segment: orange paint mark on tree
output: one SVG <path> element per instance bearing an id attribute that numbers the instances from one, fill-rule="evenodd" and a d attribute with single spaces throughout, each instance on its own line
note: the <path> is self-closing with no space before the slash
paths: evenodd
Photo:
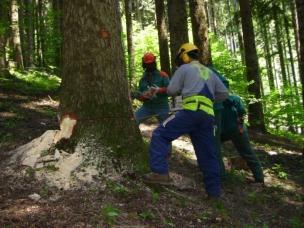
<path id="1" fill-rule="evenodd" d="M 100 32 L 99 30 L 99 35 L 101 39 L 110 39 L 110 33 L 105 27 L 101 27 Z"/>

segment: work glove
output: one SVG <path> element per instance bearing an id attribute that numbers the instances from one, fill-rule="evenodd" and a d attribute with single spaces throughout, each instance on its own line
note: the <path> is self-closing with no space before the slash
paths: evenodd
<path id="1" fill-rule="evenodd" d="M 147 99 L 152 99 L 152 98 L 154 95 L 153 91 L 149 90 L 145 92 L 142 94 L 142 98 L 143 97 Z"/>
<path id="2" fill-rule="evenodd" d="M 167 92 L 167 88 L 165 87 L 159 87 L 155 85 L 149 88 L 150 91 L 153 95 L 154 96 L 159 93 L 166 93 Z"/>

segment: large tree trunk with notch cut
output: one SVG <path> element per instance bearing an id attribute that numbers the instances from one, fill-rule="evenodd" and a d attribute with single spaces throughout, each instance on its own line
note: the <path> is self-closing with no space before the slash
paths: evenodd
<path id="1" fill-rule="evenodd" d="M 72 137 L 67 144 L 71 146 L 81 143 L 87 148 L 85 158 L 96 162 L 103 170 L 112 169 L 118 170 L 133 169 L 144 164 L 146 153 L 143 149 L 143 144 L 138 127 L 135 122 L 129 98 L 121 36 L 121 25 L 118 0 L 107 0 L 103 1 L 93 0 L 76 1 L 72 0 L 64 0 L 63 5 L 63 30 L 62 89 L 60 105 L 61 120 L 68 116 L 77 121 Z M 106 163 L 111 165 L 106 167 Z"/>

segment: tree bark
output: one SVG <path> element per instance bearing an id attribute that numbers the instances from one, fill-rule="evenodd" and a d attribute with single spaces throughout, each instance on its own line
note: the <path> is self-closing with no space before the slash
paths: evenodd
<path id="1" fill-rule="evenodd" d="M 159 44 L 160 62 L 161 66 L 161 70 L 163 70 L 169 74 L 170 74 L 170 61 L 169 54 L 168 37 L 168 33 L 167 28 L 165 8 L 164 1 L 162 0 L 155 0 L 156 17 L 157 21 L 158 38 Z"/>
<path id="2" fill-rule="evenodd" d="M 214 4 L 214 0 L 210 0 L 209 2 L 208 0 L 208 6 L 210 18 L 209 21 L 210 19 L 210 25 L 211 29 L 216 37 L 217 35 L 217 26 L 215 14 Z"/>
<path id="3" fill-rule="evenodd" d="M 23 58 L 21 45 L 19 27 L 19 21 L 18 8 L 18 4 L 17 0 L 11 0 L 11 34 L 13 53 L 13 57 L 12 55 L 13 60 L 18 68 L 23 69 L 24 67 L 23 62 Z"/>
<path id="4" fill-rule="evenodd" d="M 21 47 L 23 58 L 23 62 L 24 68 L 28 67 L 28 64 L 26 56 L 27 52 L 28 44 L 26 38 L 26 33 L 27 35 L 26 28 L 26 17 L 25 2 L 19 1 L 18 13 L 19 17 L 19 29 L 20 37 Z"/>
<path id="5" fill-rule="evenodd" d="M 296 78 L 295 68 L 293 52 L 291 42 L 290 32 L 290 28 L 288 18 L 286 14 L 284 14 L 284 24 L 286 37 L 287 41 L 289 57 L 290 59 L 290 63 L 292 74 L 293 84 L 296 95 L 296 99 L 299 99 L 299 95 L 297 87 Z M 283 1 L 283 12 L 286 12 L 287 9 L 285 4 Z M 290 85 L 292 84 L 290 81 Z"/>
<path id="6" fill-rule="evenodd" d="M 236 48 L 235 41 L 234 36 L 235 38 L 234 31 L 234 25 L 235 27 L 234 23 L 232 23 L 233 20 L 231 12 L 230 0 L 227 0 L 226 3 L 228 15 L 228 22 L 227 26 L 229 42 L 230 49 L 233 55 L 235 56 L 236 52 Z"/>
<path id="7" fill-rule="evenodd" d="M 248 90 L 249 94 L 253 96 L 253 98 L 257 100 L 253 103 L 249 104 L 248 113 L 248 117 L 251 128 L 262 131 L 262 132 L 266 132 L 266 129 L 264 119 L 264 115 L 261 100 L 260 102 L 261 97 L 260 86 L 261 82 L 260 80 L 258 59 L 255 42 L 255 36 L 253 26 L 251 10 L 250 4 L 249 0 L 244 0 L 239 2 L 240 4 L 240 10 L 242 26 L 245 56 L 246 70 L 246 74 L 248 82 L 253 82 L 248 86 Z"/>
<path id="8" fill-rule="evenodd" d="M 180 47 L 183 43 L 185 43 L 189 42 L 187 23 L 187 18 L 186 5 L 185 0 L 168 0 L 168 10 L 170 38 L 170 45 L 171 61 L 171 65 L 173 69 L 175 65 L 175 58 Z M 173 72 L 174 70 L 170 71 Z"/>
<path id="9" fill-rule="evenodd" d="M 296 0 L 297 18 L 298 25 L 299 49 L 299 71 L 302 87 L 302 97 L 303 107 L 304 105 L 304 4 L 303 0 Z"/>
<path id="10" fill-rule="evenodd" d="M 25 42 L 27 42 L 27 49 L 24 55 L 24 57 L 28 67 L 33 67 L 34 65 L 34 28 L 33 24 L 34 12 L 34 7 L 33 0 L 24 0 L 25 8 L 25 16 L 26 14 L 25 23 L 26 37 Z"/>
<path id="11" fill-rule="evenodd" d="M 127 42 L 128 60 L 128 74 L 129 88 L 133 87 L 132 86 L 132 81 L 134 77 L 134 66 L 135 62 L 134 55 L 135 55 L 133 45 L 133 37 L 132 39 L 133 34 L 132 15 L 132 1 L 130 0 L 126 0 L 124 1 L 125 7 L 126 22 L 127 38 Z"/>
<path id="12" fill-rule="evenodd" d="M 0 1 L 0 25 L 2 29 L 0 31 L 0 71 L 2 71 L 7 68 L 6 51 L 5 49 L 8 35 L 9 21 L 9 13 L 8 15 L 9 9 L 9 4 L 7 0 L 4 0 Z"/>
<path id="13" fill-rule="evenodd" d="M 44 33 L 46 32 L 45 27 L 45 21 L 44 16 L 45 18 L 44 11 L 44 1 L 42 0 L 38 0 L 37 5 L 37 16 L 38 21 L 37 21 L 39 28 L 39 32 L 38 36 L 39 42 L 39 47 L 38 52 L 40 57 L 39 58 L 40 60 L 39 65 L 40 67 L 44 67 L 46 66 L 45 53 L 46 48 L 45 39 L 46 34 Z"/>
<path id="14" fill-rule="evenodd" d="M 283 92 L 285 87 L 286 89 L 288 85 L 287 79 L 286 70 L 285 64 L 283 51 L 283 47 L 282 43 L 283 43 L 281 31 L 280 21 L 278 15 L 278 10 L 277 6 L 274 6 L 273 9 L 273 14 L 275 25 L 275 30 L 277 49 L 279 56 L 281 72 L 281 74 L 283 82 Z"/>
<path id="15" fill-rule="evenodd" d="M 62 89 L 60 107 L 61 117 L 69 115 L 77 120 L 76 130 L 72 136 L 71 141 L 84 144 L 87 148 L 86 158 L 97 161 L 99 166 L 104 171 L 108 160 L 114 166 L 115 170 L 133 169 L 143 165 L 145 161 L 146 154 L 143 150 L 143 144 L 138 127 L 135 123 L 128 94 L 128 88 L 127 84 L 123 51 L 121 37 L 121 25 L 118 0 L 86 0 L 82 1 L 68 0 L 63 0 L 63 44 Z"/>
<path id="16" fill-rule="evenodd" d="M 53 0 L 53 4 L 52 4 L 54 12 L 55 12 L 55 17 L 54 26 L 55 34 L 61 38 L 62 32 L 62 0 Z M 58 70 L 58 72 L 57 72 L 60 76 L 61 62 L 61 57 L 62 55 L 61 44 L 59 40 L 55 49 L 56 50 L 55 61 L 55 66 L 57 66 Z"/>
<path id="17" fill-rule="evenodd" d="M 272 61 L 271 57 L 271 53 L 269 43 L 269 35 L 268 37 L 269 32 L 268 25 L 266 28 L 265 18 L 261 19 L 260 20 L 260 25 L 262 33 L 262 35 L 264 43 L 265 57 L 267 68 L 267 72 L 269 87 L 271 91 L 274 91 L 275 89 L 275 85 L 274 78 Z"/>
<path id="18" fill-rule="evenodd" d="M 194 44 L 196 44 L 199 48 L 201 52 L 200 59 L 200 60 L 203 64 L 208 65 L 212 63 L 211 54 L 208 36 L 208 27 L 205 9 L 203 0 L 189 0 L 190 15 L 191 15 L 192 28 Z"/>
<path id="19" fill-rule="evenodd" d="M 244 55 L 244 48 L 243 39 L 240 27 L 240 18 L 239 5 L 238 0 L 236 0 L 234 4 L 233 11 L 234 9 L 234 20 L 233 18 L 236 27 L 238 40 L 239 50 L 241 57 L 242 63 L 245 64 Z"/>
<path id="20" fill-rule="evenodd" d="M 35 49 L 35 61 L 37 66 L 41 67 L 42 65 L 41 47 L 41 35 L 39 19 L 39 12 L 38 1 L 40 0 L 33 0 L 34 2 L 34 25 L 35 35 L 34 40 L 35 46 L 34 51 Z"/>
<path id="21" fill-rule="evenodd" d="M 292 24 L 294 32 L 295 35 L 294 35 L 296 50 L 297 55 L 297 59 L 299 59 L 299 43 L 298 30 L 297 13 L 296 5 L 295 0 L 291 0 L 289 5 L 290 5 L 291 10 Z"/>

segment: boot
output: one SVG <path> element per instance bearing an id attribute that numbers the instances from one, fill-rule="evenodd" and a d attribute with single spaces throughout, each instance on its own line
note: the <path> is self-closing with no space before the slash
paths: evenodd
<path id="1" fill-rule="evenodd" d="M 145 175 L 144 174 L 143 181 L 146 183 L 152 183 L 164 185 L 169 185 L 173 182 L 172 181 L 170 177 L 169 174 L 161 174 L 150 172 L 152 173 L 149 173 Z"/>

